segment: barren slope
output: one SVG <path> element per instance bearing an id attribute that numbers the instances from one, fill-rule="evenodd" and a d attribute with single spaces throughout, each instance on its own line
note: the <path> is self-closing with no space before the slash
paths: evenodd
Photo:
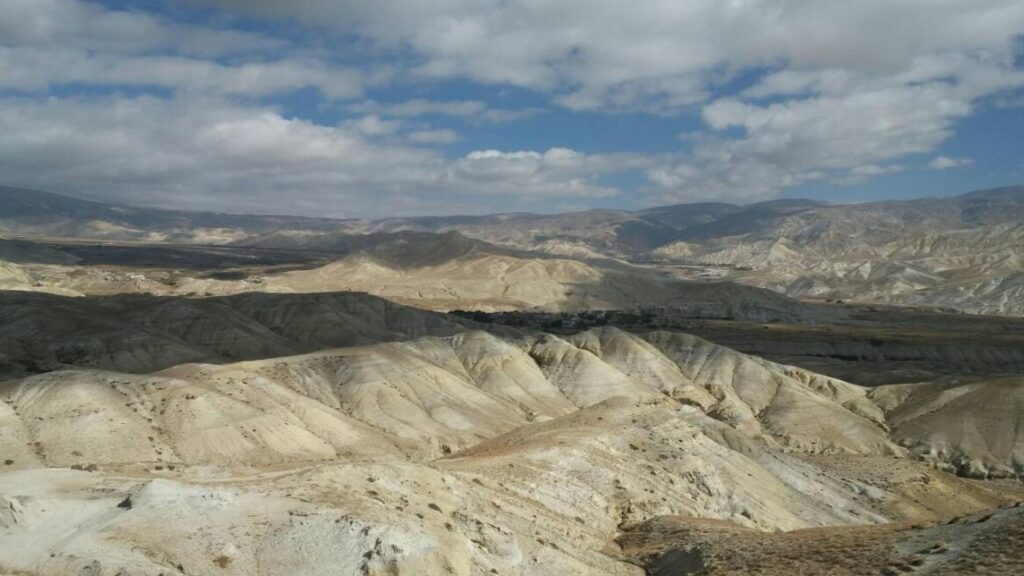
<path id="1" fill-rule="evenodd" d="M 772 534 L 760 533 L 722 521 L 682 517 L 663 517 L 626 528 L 626 534 L 618 540 L 624 555 L 645 568 L 651 576 L 771 574 L 804 575 L 830 574 L 895 576 L 899 574 L 950 575 L 954 574 L 1001 575 L 1018 573 L 1024 569 L 1024 558 L 1019 545 L 1024 536 L 1024 508 L 1017 507 L 976 514 L 931 526 L 896 524 L 883 526 L 819 528 Z"/>
<path id="2" fill-rule="evenodd" d="M 871 396 L 887 413 L 887 419 L 893 427 L 893 436 L 911 449 L 964 475 L 980 477 L 1017 477 L 1024 472 L 1024 378 L 1008 378 L 996 380 L 962 383 L 955 381 L 885 386 L 872 391 Z"/>
<path id="3" fill-rule="evenodd" d="M 752 358 L 686 335 L 652 334 L 647 337 L 672 355 L 666 356 L 637 336 L 606 328 L 567 341 L 546 335 L 507 342 L 485 332 L 472 332 L 444 339 L 428 338 L 226 365 L 181 365 L 147 377 L 96 371 L 58 371 L 13 382 L 4 387 L 2 399 L 10 407 L 16 429 L 27 430 L 38 456 L 51 465 L 127 463 L 144 461 L 192 464 L 242 462 L 270 463 L 333 459 L 364 444 L 358 422 L 388 436 L 396 447 L 411 443 L 431 457 L 465 448 L 538 419 L 549 419 L 616 397 L 640 403 L 670 398 L 697 405 L 748 436 L 811 452 L 900 453 L 886 438 L 884 426 L 860 387 Z M 628 359 L 643 356 L 666 368 L 660 383 L 630 367 Z M 98 435 L 85 451 L 68 446 L 75 429 Z"/>
<path id="4" fill-rule="evenodd" d="M 901 458 L 903 451 L 888 440 L 882 416 L 862 387 L 744 355 L 685 334 L 654 332 L 641 337 L 613 329 L 598 329 L 567 338 L 543 335 L 501 337 L 476 331 L 220 365 L 184 364 L 147 376 L 83 370 L 53 372 L 6 383 L 0 390 L 0 446 L 9 461 L 0 475 L 0 570 L 39 574 L 92 573 L 357 574 L 641 574 L 640 569 L 606 553 L 621 523 L 679 514 L 726 520 L 748 527 L 770 530 L 884 522 L 891 519 L 933 520 L 942 513 L 966 513 L 1012 501 L 1016 492 L 964 480 Z M 286 320 L 303 314 L 244 301 L 233 306 L 290 339 L 303 336 L 299 325 Z M 395 328 L 402 308 L 387 308 L 396 315 L 381 325 Z"/>
<path id="5" fill-rule="evenodd" d="M 450 335 L 461 331 L 474 323 L 453 317 L 405 307 L 367 294 L 351 293 L 284 295 L 253 293 L 221 298 L 193 299 L 132 295 L 86 298 L 71 298 L 24 292 L 0 292 L 0 376 L 29 372 L 38 372 L 68 366 L 103 368 L 127 372 L 147 372 L 185 362 L 216 362 L 287 355 L 331 347 L 406 339 L 429 334 Z"/>
<path id="6" fill-rule="evenodd" d="M 460 308 L 474 310 L 546 310 L 623 309 L 658 306 L 684 307 L 696 314 L 755 319 L 791 320 L 803 315 L 799 303 L 766 290 L 722 283 L 710 284 L 681 281 L 662 273 L 608 259 L 577 260 L 502 248 L 452 232 L 444 234 L 410 232 L 362 235 L 341 234 L 308 236 L 279 232 L 269 237 L 229 246 L 191 246 L 137 243 L 92 244 L 80 241 L 49 242 L 0 241 L 0 289 L 40 291 L 63 295 L 108 295 L 145 292 L 159 295 L 214 296 L 251 292 L 298 293 L 361 291 L 423 308 L 445 311 Z M 10 259 L 5 261 L 4 246 L 9 244 Z"/>

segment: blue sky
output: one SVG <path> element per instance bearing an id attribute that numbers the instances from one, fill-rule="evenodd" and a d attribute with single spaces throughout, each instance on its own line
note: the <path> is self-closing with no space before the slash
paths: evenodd
<path id="1" fill-rule="evenodd" d="M 161 1 L 0 0 L 0 181 L 7 184 L 143 205 L 227 211 L 365 217 L 515 211 L 552 212 L 599 207 L 624 208 L 693 201 L 757 202 L 783 196 L 842 202 L 940 195 L 1024 182 L 1024 159 L 1018 141 L 1024 128 L 1024 4 L 1016 0 L 734 0 L 556 0 L 376 0 L 195 0 Z"/>

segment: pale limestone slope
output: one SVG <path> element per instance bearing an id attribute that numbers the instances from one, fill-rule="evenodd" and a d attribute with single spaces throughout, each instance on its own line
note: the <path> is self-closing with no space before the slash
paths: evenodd
<path id="1" fill-rule="evenodd" d="M 893 429 L 893 437 L 920 454 L 965 475 L 981 477 L 1014 477 L 1024 473 L 1024 381 L 1019 377 L 966 383 L 946 382 L 883 386 L 872 391 L 871 396 L 887 413 L 887 419 Z"/>
<path id="2" fill-rule="evenodd" d="M 743 354 L 687 334 L 655 331 L 645 338 L 671 359 L 693 383 L 706 389 L 716 400 L 709 413 L 750 433 L 766 433 L 787 445 L 810 451 L 834 450 L 867 453 L 899 453 L 900 449 L 887 438 L 882 413 L 866 398 L 866 390 L 855 385 Z"/>
<path id="3" fill-rule="evenodd" d="M 537 420 L 546 420 L 615 398 L 641 403 L 670 398 L 698 406 L 749 436 L 808 452 L 897 453 L 901 450 L 887 440 L 883 423 L 864 407 L 864 390 L 845 383 L 761 360 L 683 334 L 651 333 L 645 339 L 613 329 L 600 329 L 566 340 L 546 334 L 508 342 L 483 332 L 333 350 L 304 355 L 223 365 L 187 364 L 144 377 L 97 371 L 56 371 L 7 384 L 0 395 L 14 411 L 49 465 L 150 462 L 269 464 L 333 459 L 345 454 L 369 454 L 376 450 L 430 457 L 456 451 Z M 70 431 L 84 429 L 90 437 L 85 451 L 74 448 Z"/>
<path id="4" fill-rule="evenodd" d="M 631 381 L 643 383 L 680 402 L 694 404 L 708 410 L 717 400 L 704 388 L 697 385 L 673 362 L 650 343 L 632 334 L 612 328 L 602 328 L 576 334 L 568 339 L 574 346 L 593 354 L 628 377 Z"/>
<path id="5" fill-rule="evenodd" d="M 331 350 L 311 354 L 222 365 L 188 364 L 144 377 L 86 370 L 57 372 L 12 382 L 0 390 L 0 447 L 33 446 L 0 476 L 0 570 L 43 575 L 122 572 L 147 576 L 178 572 L 273 576 L 298 573 L 351 574 L 579 574 L 639 576 L 641 570 L 603 553 L 621 525 L 671 513 L 714 518 L 765 530 L 883 522 L 917 509 L 927 517 L 930 502 L 942 499 L 947 510 L 968 512 L 1005 502 L 1008 496 L 896 458 L 864 390 L 840 381 L 750 357 L 683 334 L 653 333 L 642 336 L 601 328 L 568 338 L 540 335 L 504 339 L 482 332 Z M 887 476 L 851 474 L 830 457 L 906 463 L 919 486 L 910 492 Z M 88 474 L 39 467 L 100 464 L 100 472 Z"/>
<path id="6" fill-rule="evenodd" d="M 38 458 L 50 466 L 150 463 L 161 465 L 186 464 L 230 464 L 261 465 L 354 456 L 374 456 L 400 453 L 396 443 L 340 412 L 287 389 L 225 378 L 190 381 L 166 376 L 138 376 L 96 371 L 65 371 L 36 376 L 6 386 L 2 392 L 7 404 L 16 411 Z M 31 461 L 15 460 L 16 467 L 31 465 Z"/>
<path id="7" fill-rule="evenodd" d="M 711 285 L 678 281 L 652 271 L 606 260 L 589 262 L 533 255 L 473 252 L 442 261 L 403 265 L 364 254 L 357 254 L 311 270 L 299 270 L 266 277 L 261 285 L 267 289 L 294 292 L 345 290 L 363 291 L 408 305 L 443 311 L 458 309 L 493 311 L 523 310 L 568 311 L 595 309 L 622 309 L 657 306 L 680 306 L 700 313 L 724 317 L 763 318 L 796 318 L 802 313 L 797 303 L 765 290 L 733 285 Z"/>
<path id="8" fill-rule="evenodd" d="M 530 355 L 522 353 L 530 344 L 529 340 L 521 341 L 516 345 L 480 331 L 472 331 L 449 338 L 450 345 L 469 376 L 481 390 L 513 403 L 525 412 L 528 419 L 549 418 L 566 414 L 575 410 L 578 406 L 559 389 L 550 385 L 542 369 Z"/>
<path id="9" fill-rule="evenodd" d="M 603 527 L 583 525 L 491 482 L 421 464 L 356 462 L 330 464 L 278 474 L 268 473 L 227 481 L 223 478 L 160 478 L 50 470 L 31 470 L 0 475 L 0 571 L 47 576 L 74 574 L 126 574 L 152 576 L 168 573 L 277 576 L 311 574 L 389 576 L 396 574 L 477 576 L 487 574 L 543 575 L 555 570 L 568 574 L 639 576 L 643 572 L 600 551 L 614 534 Z M 117 506 L 130 501 L 130 509 Z"/>
<path id="10" fill-rule="evenodd" d="M 569 516 L 606 519 L 615 524 L 669 513 L 728 519 L 743 525 L 768 529 L 787 529 L 817 525 L 882 521 L 866 504 L 856 501 L 857 488 L 825 474 L 808 483 L 805 477 L 810 468 L 798 458 L 787 456 L 708 417 L 695 408 L 682 406 L 666 399 L 639 402 L 618 397 L 555 420 L 525 427 L 479 444 L 438 463 L 441 467 L 488 476 L 500 475 L 509 478 L 523 496 L 540 500 L 545 506 Z"/>

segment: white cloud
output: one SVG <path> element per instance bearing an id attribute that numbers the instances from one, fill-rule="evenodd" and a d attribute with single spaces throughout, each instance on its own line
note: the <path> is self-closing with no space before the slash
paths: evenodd
<path id="1" fill-rule="evenodd" d="M 647 166 L 647 174 L 666 200 L 707 199 L 754 200 L 774 196 L 783 188 L 815 182 L 854 182 L 893 171 L 905 155 L 932 152 L 953 134 L 957 122 L 977 111 L 979 100 L 1024 85 L 1021 70 L 1014 65 L 1014 46 L 1024 29 L 1024 3 L 1014 0 L 860 0 L 856 1 L 746 0 L 637 1 L 625 7 L 617 0 L 562 0 L 556 3 L 519 0 L 439 0 L 415 3 L 387 0 L 374 2 L 209 0 L 214 5 L 269 16 L 285 16 L 329 32 L 357 35 L 410 56 L 413 78 L 460 79 L 532 89 L 571 109 L 669 114 L 698 105 L 710 131 L 688 136 L 693 152 Z M 406 104 L 407 114 L 441 113 L 441 107 L 417 100 Z M 450 114 L 473 114 L 479 104 L 450 105 Z M 730 86 L 745 74 L 756 78 L 747 88 Z M 733 95 L 715 97 L 727 85 Z"/>
<path id="2" fill-rule="evenodd" d="M 407 137 L 411 142 L 421 144 L 448 144 L 456 142 L 460 139 L 459 134 L 453 130 L 449 129 L 431 129 L 427 130 L 418 130 L 410 132 Z"/>
<path id="3" fill-rule="evenodd" d="M 641 156 L 621 154 L 611 155 L 587 155 L 570 149 L 552 148 L 544 152 L 483 150 L 473 152 L 449 165 L 447 182 L 458 182 L 460 187 L 487 191 L 491 194 L 508 195 L 570 197 L 607 197 L 619 194 L 617 189 L 601 185 L 599 181 L 602 175 L 629 170 L 639 169 L 650 166 L 652 159 Z"/>
<path id="4" fill-rule="evenodd" d="M 1019 94 L 1017 95 L 1011 95 L 1000 98 L 995 101 L 995 106 L 1002 109 L 1017 108 L 1024 107 L 1024 94 Z"/>
<path id="5" fill-rule="evenodd" d="M 902 171 L 905 167 L 898 165 L 891 165 L 883 166 L 872 164 L 868 165 L 858 166 L 849 170 L 849 173 L 854 176 L 860 176 L 864 177 L 890 174 Z"/>
<path id="6" fill-rule="evenodd" d="M 974 112 L 980 97 L 1024 84 L 1024 73 L 1009 70 L 1005 62 L 989 56 L 970 57 L 955 55 L 917 61 L 909 69 L 893 77 L 877 77 L 824 71 L 820 73 L 782 73 L 768 76 L 745 95 L 753 97 L 788 94 L 792 97 L 768 104 L 736 98 L 722 98 L 702 107 L 702 118 L 715 133 L 695 138 L 694 154 L 672 167 L 656 167 L 649 176 L 664 189 L 662 198 L 671 201 L 715 198 L 745 201 L 770 198 L 783 189 L 822 180 L 847 185 L 903 168 L 891 162 L 906 155 L 933 151 L 953 134 L 956 123 Z M 740 130 L 741 136 L 728 138 L 723 135 L 728 130 Z"/>
<path id="7" fill-rule="evenodd" d="M 832 183 L 839 185 L 850 185 L 861 184 L 867 181 L 871 178 L 905 171 L 906 167 L 898 164 L 886 165 L 869 164 L 851 168 L 842 173 L 835 174 L 831 180 Z"/>
<path id="8" fill-rule="evenodd" d="M 185 54 L 209 56 L 282 49 L 288 43 L 257 34 L 228 29 L 167 22 L 138 10 L 110 10 L 95 3 L 76 0 L 4 0 L 0 9 L 0 38 L 4 44 L 51 48 L 55 46 L 73 47 L 92 52 L 113 52 L 125 54 L 143 54 L 163 49 Z"/>
<path id="9" fill-rule="evenodd" d="M 402 126 L 402 122 L 395 120 L 384 120 L 376 115 L 370 115 L 348 121 L 343 125 L 353 128 L 362 134 L 368 136 L 382 136 L 391 135 L 397 132 Z"/>
<path id="10" fill-rule="evenodd" d="M 175 56 L 124 56 L 104 54 L 97 55 L 75 50 L 0 47 L 0 87 L 24 91 L 44 91 L 54 84 L 78 84 L 155 87 L 230 95 L 263 96 L 306 87 L 316 87 L 328 98 L 346 98 L 360 95 L 364 84 L 363 75 L 356 70 L 332 68 L 320 62 L 289 60 L 224 65 L 211 61 Z"/>
<path id="11" fill-rule="evenodd" d="M 227 186 L 308 185 L 306 198 L 368 190 L 400 196 L 410 203 L 445 195 L 483 199 L 486 195 L 594 197 L 617 193 L 601 176 L 619 170 L 643 170 L 652 185 L 642 191 L 669 200 L 710 199 L 749 201 L 771 197 L 784 188 L 811 183 L 860 181 L 919 163 L 904 159 L 909 154 L 935 154 L 961 121 L 983 106 L 1013 103 L 1013 91 L 1024 87 L 1024 73 L 1016 60 L 1024 24 L 1024 3 L 1014 0 L 686 0 L 639 0 L 626 6 L 617 0 L 374 0 L 189 0 L 190 4 L 297 22 L 304 37 L 289 41 L 264 33 L 233 29 L 235 14 L 221 14 L 202 25 L 174 21 L 176 9 L 163 15 L 75 0 L 8 0 L 0 3 L 0 87 L 32 98 L 0 101 L 6 126 L 39 134 L 0 134 L 7 149 L 0 166 L 22 180 L 59 183 L 58 175 L 81 178 L 95 192 L 106 169 L 113 190 L 174 190 L 177 178 L 237 199 Z M 673 115 L 700 113 L 704 129 L 686 134 L 686 152 L 646 157 L 628 152 L 633 142 L 623 141 L 621 154 L 571 156 L 559 151 L 557 138 L 548 152 L 488 152 L 448 161 L 433 146 L 458 140 L 451 122 L 513 122 L 544 111 L 525 106 L 506 85 L 533 91 L 530 98 L 571 109 Z M 359 115 L 336 126 L 321 126 L 253 105 L 298 89 L 316 89 L 328 100 L 362 99 L 326 107 Z M 78 85 L 112 88 L 155 88 L 172 93 L 167 99 L 45 100 L 57 85 L 73 93 Z M 497 85 L 471 94 L 500 94 L 486 101 L 470 98 L 430 99 L 439 93 L 454 94 L 462 85 Z M 249 144 L 208 139 L 210 123 L 234 126 Z M 130 140 L 122 155 L 103 156 L 99 134 L 111 139 L 111 150 Z M 382 86 L 407 99 L 385 103 L 373 100 Z M 268 161 L 258 163 L 247 146 L 262 143 Z M 269 132 L 289 142 L 289 151 L 262 139 Z M 255 175 L 242 174 L 238 159 L 249 158 Z M 316 150 L 342 154 L 329 160 L 308 156 Z M 35 138 L 62 133 L 37 149 Z M 300 132 L 316 147 L 289 140 Z M 88 114 L 110 121 L 110 126 L 94 125 Z M 196 201 L 226 203 L 197 192 Z M 192 165 L 188 170 L 175 170 L 171 160 Z M 91 157 L 102 165 L 76 162 Z M 207 158 L 196 146 L 210 146 Z M 199 177 L 196 169 L 219 177 Z M 429 125 L 412 120 L 429 116 Z"/>
<path id="12" fill-rule="evenodd" d="M 958 158 L 939 155 L 932 159 L 927 165 L 927 167 L 933 170 L 943 170 L 967 166 L 973 163 L 973 160 L 966 158 Z"/>
<path id="13" fill-rule="evenodd" d="M 419 99 L 413 99 L 397 103 L 385 104 L 370 100 L 351 105 L 347 108 L 353 112 L 366 113 L 373 113 L 387 116 L 404 117 L 415 117 L 427 115 L 451 116 L 476 121 L 499 122 L 510 122 L 531 116 L 544 111 L 537 108 L 513 109 L 496 109 L 479 100 L 464 100 L 446 101 Z"/>
<path id="14" fill-rule="evenodd" d="M 783 166 L 840 169 L 881 162 L 910 153 L 929 151 L 949 136 L 954 121 L 972 112 L 971 100 L 959 97 L 945 84 L 900 87 L 853 93 L 841 96 L 818 96 L 765 106 L 759 106 L 728 99 L 716 101 L 703 109 L 703 115 L 708 124 L 716 130 L 739 127 L 745 131 L 745 138 L 728 142 L 729 146 L 744 157 L 757 158 Z"/>
<path id="15" fill-rule="evenodd" d="M 543 152 L 478 152 L 450 161 L 433 150 L 378 142 L 363 135 L 376 119 L 332 127 L 284 117 L 270 108 L 238 105 L 218 98 L 135 98 L 63 99 L 0 99 L 0 170 L 7 184 L 57 191 L 81 193 L 98 198 L 158 206 L 254 213 L 279 212 L 342 216 L 389 216 L 419 212 L 492 211 L 499 207 L 521 210 L 531 206 L 528 197 L 556 202 L 575 197 L 610 196 L 619 191 L 596 184 L 604 174 L 635 166 L 638 160 L 612 156 L 592 156 L 558 148 Z"/>
<path id="16" fill-rule="evenodd" d="M 152 87 L 244 96 L 262 96 L 309 87 L 318 88 L 328 99 L 348 98 L 361 95 L 364 85 L 372 80 L 354 68 L 330 65 L 318 59 L 293 56 L 275 59 L 266 55 L 286 51 L 288 43 L 278 39 L 247 32 L 177 23 L 136 11 L 109 10 L 99 5 L 75 0 L 8 0 L 0 6 L 0 87 L 21 91 L 44 92 L 54 85 L 75 84 L 110 86 Z"/>
<path id="17" fill-rule="evenodd" d="M 740 2 L 715 0 L 637 1 L 626 7 L 618 0 L 562 0 L 554 3 L 522 0 L 440 0 L 412 3 L 396 0 L 368 2 L 324 0 L 208 0 L 209 4 L 266 15 L 290 17 L 341 34 L 358 34 L 385 46 L 408 47 L 422 62 L 415 71 L 426 76 L 443 78 L 464 77 L 481 82 L 513 85 L 555 92 L 566 105 L 582 108 L 672 108 L 706 99 L 706 87 L 746 68 L 783 65 L 794 70 L 832 70 L 877 77 L 891 76 L 909 69 L 918 59 L 945 53 L 1007 52 L 1014 37 L 1024 31 L 1024 4 L 1016 0 L 875 0 L 806 2 L 801 0 L 747 0 Z"/>

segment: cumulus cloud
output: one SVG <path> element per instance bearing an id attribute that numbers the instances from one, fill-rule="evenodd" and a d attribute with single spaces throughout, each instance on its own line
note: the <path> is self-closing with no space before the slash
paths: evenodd
<path id="1" fill-rule="evenodd" d="M 945 170 L 967 166 L 973 163 L 973 160 L 966 158 L 959 158 L 940 155 L 932 159 L 927 165 L 927 167 L 933 170 Z"/>
<path id="2" fill-rule="evenodd" d="M 448 212 L 544 197 L 599 198 L 624 192 L 607 184 L 609 173 L 637 170 L 649 180 L 629 191 L 646 201 L 727 200 L 742 202 L 771 198 L 786 188 L 814 183 L 855 183 L 900 170 L 942 168 L 961 159 L 938 157 L 925 166 L 908 155 L 934 155 L 961 121 L 987 106 L 1014 105 L 1024 85 L 1021 57 L 1024 3 L 1014 0 L 875 0 L 806 2 L 802 0 L 640 0 L 625 7 L 618 0 L 432 0 L 423 2 L 327 0 L 187 0 L 185 9 L 215 10 L 207 25 L 174 20 L 181 12 L 109 7 L 81 0 L 9 0 L 0 4 L 0 167 L 7 180 L 72 191 L 76 185 L 93 194 L 136 196 L 147 202 L 188 202 L 238 210 L 250 199 L 263 209 L 322 213 L 340 198 L 345 210 L 372 214 L 380 197 L 395 199 L 388 207 Z M 579 120 L 581 111 L 697 117 L 704 125 L 688 132 L 678 151 L 654 155 L 630 153 L 639 143 L 623 141 L 617 154 L 588 154 L 564 149 L 555 130 L 525 151 L 482 151 L 453 159 L 443 148 L 478 131 L 456 131 L 469 123 L 517 122 L 540 112 Z M 301 90 L 316 94 L 313 104 L 283 96 Z M 94 96 L 142 90 L 162 97 Z M 260 18 L 289 21 L 287 26 L 260 26 Z"/>
<path id="3" fill-rule="evenodd" d="M 409 133 L 407 138 L 412 142 L 422 144 L 448 144 L 456 142 L 460 140 L 459 134 L 453 130 L 449 129 L 430 129 L 426 130 L 416 130 Z"/>
<path id="4" fill-rule="evenodd" d="M 137 10 L 112 10 L 95 3 L 76 0 L 4 0 L 0 22 L 0 37 L 5 44 L 51 48 L 55 46 L 71 46 L 92 52 L 114 52 L 128 54 L 151 53 L 158 50 L 169 50 L 190 55 L 218 56 L 257 51 L 267 51 L 285 48 L 287 42 L 258 34 L 225 28 L 217 28 L 170 22 Z"/>
<path id="5" fill-rule="evenodd" d="M 459 182 L 462 187 L 488 189 L 491 194 L 564 197 L 609 197 L 620 193 L 615 188 L 599 185 L 600 177 L 605 174 L 640 168 L 648 164 L 649 160 L 640 156 L 624 155 L 587 155 L 570 149 L 552 148 L 545 152 L 527 151 L 506 152 L 495 150 L 475 151 L 455 161 L 448 167 L 446 182 Z"/>
<path id="6" fill-rule="evenodd" d="M 355 68 L 335 66 L 314 58 L 271 58 L 266 55 L 289 51 L 287 42 L 260 34 L 177 23 L 139 12 L 110 10 L 95 4 L 73 0 L 9 0 L 0 7 L 0 87 L 20 91 L 45 91 L 55 85 L 79 84 L 105 86 L 151 87 L 243 96 L 260 96 L 311 87 L 334 99 L 360 96 L 370 77 Z"/>
<path id="7" fill-rule="evenodd" d="M 525 118 L 543 112 L 541 109 L 532 107 L 520 109 L 498 109 L 489 107 L 486 103 L 478 100 L 458 100 L 452 101 L 417 99 L 395 103 L 385 104 L 370 100 L 351 105 L 347 109 L 361 113 L 373 113 L 387 116 L 404 117 L 414 117 L 432 115 L 457 117 L 475 121 L 498 122 L 509 122 Z"/>
<path id="8" fill-rule="evenodd" d="M 950 0 L 939 3 L 917 0 L 864 0 L 856 2 L 806 2 L 795 0 L 636 2 L 625 9 L 616 0 L 564 0 L 556 2 L 441 0 L 411 4 L 390 0 L 369 3 L 308 0 L 302 2 L 211 0 L 212 5 L 264 16 L 287 17 L 336 33 L 360 35 L 382 45 L 409 50 L 416 60 L 412 73 L 431 78 L 466 78 L 477 82 L 516 85 L 549 94 L 554 102 L 573 109 L 669 114 L 698 105 L 710 131 L 696 134 L 694 150 L 667 164 L 656 161 L 646 172 L 666 200 L 717 198 L 745 201 L 771 197 L 784 188 L 816 181 L 854 182 L 893 171 L 904 155 L 931 152 L 952 135 L 957 122 L 976 111 L 979 99 L 1022 85 L 1021 73 L 1014 63 L 1015 44 L 1024 28 L 1024 4 L 1013 0 Z M 725 85 L 750 72 L 757 80 L 730 96 L 716 97 Z M 425 102 L 410 102 L 406 108 L 411 115 L 441 110 Z M 450 106 L 455 114 L 472 114 L 474 104 Z"/>
<path id="9" fill-rule="evenodd" d="M 360 133 L 367 136 L 384 136 L 393 134 L 402 128 L 402 122 L 395 120 L 385 120 L 376 115 L 368 115 L 363 117 L 345 122 L 344 125 L 355 129 Z"/>
<path id="10" fill-rule="evenodd" d="M 308 87 L 318 88 L 328 98 L 347 98 L 361 95 L 364 83 L 363 74 L 356 70 L 331 67 L 316 61 L 283 60 L 267 62 L 249 62 L 236 65 L 227 65 L 205 60 L 175 56 L 127 56 L 104 54 L 90 54 L 83 51 L 58 49 L 0 48 L 0 87 L 23 91 L 43 91 L 56 84 L 80 84 L 155 87 L 242 96 L 263 96 Z"/>
<path id="11" fill-rule="evenodd" d="M 1006 96 L 996 100 L 995 105 L 999 108 L 1007 109 L 1010 108 L 1020 108 L 1024 107 L 1024 95 L 1016 95 L 1012 96 Z"/>
<path id="12" fill-rule="evenodd" d="M 507 84 L 553 91 L 569 106 L 587 108 L 686 105 L 707 98 L 706 87 L 746 68 L 769 67 L 784 63 L 795 70 L 840 70 L 875 76 L 899 75 L 921 57 L 949 52 L 1006 51 L 1013 38 L 1024 30 L 1024 4 L 1013 0 L 948 0 L 940 3 L 918 0 L 875 0 L 812 2 L 789 0 L 634 2 L 626 10 L 618 0 L 562 0 L 555 2 L 492 0 L 440 0 L 412 3 L 395 0 L 368 2 L 324 0 L 210 0 L 206 3 L 260 15 L 285 16 L 341 34 L 358 34 L 382 44 L 409 48 L 423 60 L 415 71 L 431 77 L 465 77 L 482 82 Z"/>
<path id="13" fill-rule="evenodd" d="M 697 137 L 693 154 L 674 167 L 657 167 L 649 176 L 662 187 L 664 200 L 709 199 L 753 200 L 770 198 L 783 189 L 819 181 L 848 184 L 904 169 L 891 161 L 905 156 L 930 152 L 950 138 L 958 121 L 974 113 L 981 97 L 1024 84 L 1024 75 L 1010 68 L 1009 63 L 990 56 L 972 57 L 958 55 L 917 61 L 907 70 L 893 77 L 877 77 L 830 71 L 815 73 L 784 72 L 767 76 L 743 95 L 718 99 L 702 107 L 702 119 L 714 132 Z M 784 94 L 791 97 L 762 104 L 757 98 Z M 741 136 L 725 137 L 728 130 L 740 130 Z"/>
<path id="14" fill-rule="evenodd" d="M 558 149 L 542 152 L 476 152 L 451 161 L 432 150 L 378 142 L 365 136 L 373 120 L 332 127 L 284 117 L 271 108 L 245 106 L 218 99 L 183 98 L 169 101 L 153 97 L 130 98 L 7 100 L 0 108 L 0 170 L 8 184 L 84 194 L 100 199 L 125 200 L 148 205 L 256 213 L 276 212 L 351 217 L 436 212 L 442 196 L 447 209 L 476 212 L 492 210 L 497 206 L 522 210 L 524 198 L 537 197 L 553 202 L 575 197 L 609 196 L 618 192 L 595 184 L 606 173 L 631 167 L 631 161 Z"/>

